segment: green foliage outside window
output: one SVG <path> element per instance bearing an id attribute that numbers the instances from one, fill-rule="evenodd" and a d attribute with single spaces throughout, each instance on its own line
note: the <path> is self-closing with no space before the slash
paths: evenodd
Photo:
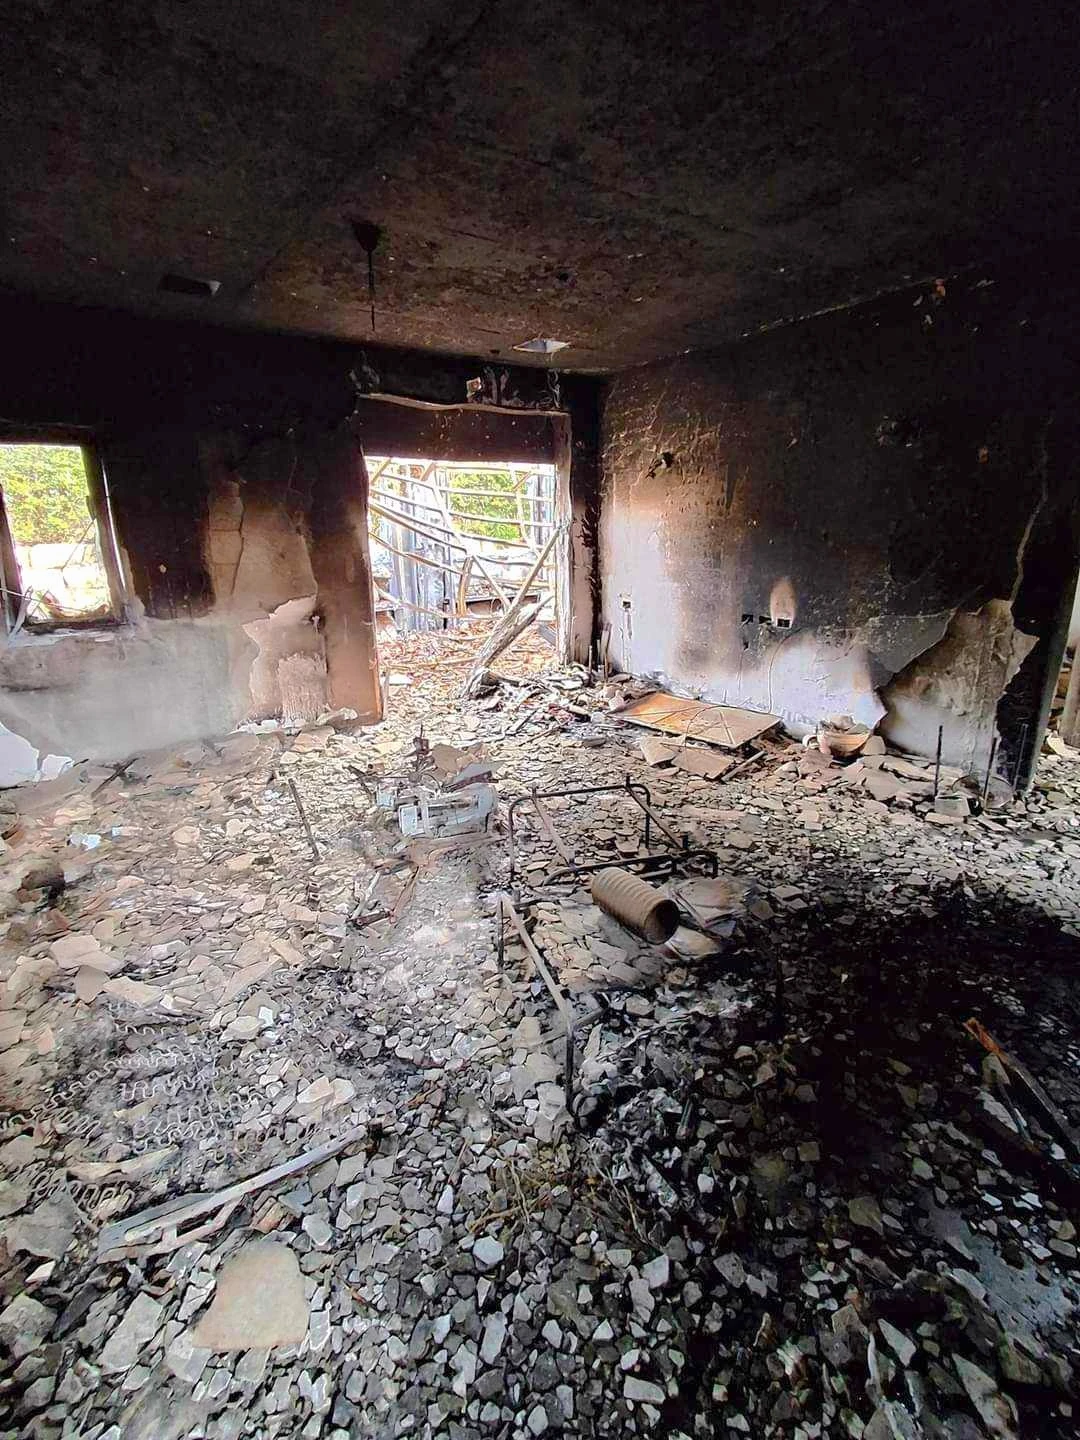
<path id="1" fill-rule="evenodd" d="M 13 539 L 23 545 L 76 543 L 89 537 L 90 529 L 86 474 L 81 449 L 77 446 L 37 444 L 0 444 L 0 487 Z"/>
<path id="2" fill-rule="evenodd" d="M 463 519 L 459 522 L 464 530 L 487 539 L 517 541 L 522 539 L 517 523 L 518 503 L 513 493 L 514 479 L 510 472 L 484 472 L 451 471 L 449 477 L 449 499 L 448 508 L 455 518 L 463 513 L 492 517 L 484 520 Z M 456 493 L 471 488 L 506 491 L 506 496 L 480 495 L 464 495 Z M 527 503 L 524 507 L 526 519 L 531 518 L 530 512 L 536 508 Z"/>

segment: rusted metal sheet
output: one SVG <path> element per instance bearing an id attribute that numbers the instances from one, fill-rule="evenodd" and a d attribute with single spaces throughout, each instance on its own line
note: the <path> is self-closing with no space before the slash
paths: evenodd
<path id="1" fill-rule="evenodd" d="M 636 724 L 686 739 L 695 739 L 733 750 L 760 736 L 780 723 L 780 718 L 770 714 L 734 707 L 677 697 L 663 692 L 656 692 L 631 703 L 619 712 L 622 718 Z"/>

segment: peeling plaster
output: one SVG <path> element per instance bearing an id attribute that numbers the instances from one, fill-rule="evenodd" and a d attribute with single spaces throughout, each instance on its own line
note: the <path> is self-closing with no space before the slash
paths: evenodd
<path id="1" fill-rule="evenodd" d="M 9 787 L 37 779 L 39 772 L 39 750 L 0 722 L 0 787 Z"/>
<path id="2" fill-rule="evenodd" d="M 880 686 L 941 640 L 956 612 L 952 609 L 926 614 L 875 616 L 866 621 L 860 628 L 860 633 L 883 673 Z"/>
<path id="3" fill-rule="evenodd" d="M 978 773 L 984 766 L 996 733 L 996 707 L 1003 694 L 1038 639 L 1019 630 L 1013 622 L 1011 600 L 998 597 L 976 610 L 954 614 L 941 641 L 909 664 L 882 693 L 889 711 L 882 729 L 892 743 L 913 753 L 932 753 L 936 745 L 939 725 L 944 727 L 943 751 L 948 761 Z"/>
<path id="4" fill-rule="evenodd" d="M 252 707 L 251 719 L 279 717 L 299 721 L 313 719 L 327 707 L 326 664 L 322 639 L 314 622 L 316 593 L 284 601 L 268 615 L 243 625 L 244 632 L 259 648 L 253 661 L 249 679 Z"/>
<path id="5" fill-rule="evenodd" d="M 41 752 L 26 739 L 0 723 L 0 788 L 9 788 L 23 783 L 54 779 L 74 763 L 71 757 L 52 754 L 41 756 Z"/>

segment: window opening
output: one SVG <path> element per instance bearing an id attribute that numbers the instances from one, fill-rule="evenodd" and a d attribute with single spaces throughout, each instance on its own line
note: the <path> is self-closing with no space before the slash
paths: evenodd
<path id="1" fill-rule="evenodd" d="M 108 623 L 118 618 L 118 573 L 103 476 L 92 451 L 78 444 L 0 443 L 0 494 L 3 518 L 5 611 L 10 631 Z"/>

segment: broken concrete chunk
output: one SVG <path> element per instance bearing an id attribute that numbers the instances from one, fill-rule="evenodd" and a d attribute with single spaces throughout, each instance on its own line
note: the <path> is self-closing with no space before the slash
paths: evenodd
<path id="1" fill-rule="evenodd" d="M 670 1261 L 667 1254 L 662 1253 L 641 1267 L 641 1276 L 651 1289 L 662 1289 L 668 1285 L 670 1278 Z"/>
<path id="2" fill-rule="evenodd" d="M 16 1359 L 32 1354 L 46 1339 L 56 1321 L 56 1312 L 24 1293 L 13 1298 L 0 1314 L 0 1342 L 8 1348 Z"/>
<path id="3" fill-rule="evenodd" d="M 637 1376 L 628 1374 L 624 1380 L 623 1393 L 624 1398 L 634 1403 L 648 1403 L 659 1406 L 666 1401 L 666 1393 L 663 1388 L 654 1383 Z"/>
<path id="4" fill-rule="evenodd" d="M 110 976 L 118 973 L 126 963 L 124 957 L 104 951 L 97 937 L 88 934 L 68 933 L 53 941 L 50 948 L 54 959 L 61 969 L 74 970 L 89 966 Z"/>
<path id="5" fill-rule="evenodd" d="M 714 751 L 685 748 L 674 753 L 674 763 L 676 768 L 686 773 L 708 779 L 716 779 L 723 775 L 737 763 L 733 757 L 722 755 Z"/>
<path id="6" fill-rule="evenodd" d="M 120 1373 L 132 1368 L 143 1355 L 145 1347 L 155 1338 L 159 1329 L 163 1312 L 162 1304 L 143 1291 L 132 1301 L 119 1324 L 110 1334 L 100 1355 L 100 1367 L 107 1373 Z"/>
<path id="7" fill-rule="evenodd" d="M 214 1351 L 269 1349 L 280 1345 L 299 1344 L 308 1331 L 309 1313 L 301 1270 L 294 1250 L 274 1240 L 249 1241 L 227 1261 L 220 1272 L 211 1306 L 190 1332 L 193 1346 Z"/>
<path id="8" fill-rule="evenodd" d="M 849 1216 L 853 1224 L 860 1227 L 870 1229 L 880 1235 L 884 1234 L 881 1210 L 878 1202 L 873 1196 L 863 1195 L 851 1199 L 848 1204 Z"/>
<path id="9" fill-rule="evenodd" d="M 125 976 L 120 976 L 116 978 L 108 980 L 103 988 L 105 992 L 135 1007 L 143 1007 L 158 1004 L 165 992 L 159 987 L 135 980 Z"/>
<path id="10" fill-rule="evenodd" d="M 504 1248 L 500 1242 L 493 1237 L 482 1235 L 476 1241 L 473 1247 L 473 1256 L 478 1266 L 483 1269 L 488 1269 L 500 1264 L 504 1257 Z"/>
<path id="11" fill-rule="evenodd" d="M 934 810 L 938 815 L 963 819 L 968 817 L 971 812 L 970 802 L 967 796 L 959 792 L 952 792 L 938 795 L 934 801 Z"/>
<path id="12" fill-rule="evenodd" d="M 671 763 L 677 754 L 677 748 L 651 735 L 646 735 L 639 740 L 639 747 L 643 758 L 648 765 L 655 767 Z"/>
<path id="13" fill-rule="evenodd" d="M 103 989 L 109 978 L 107 972 L 95 966 L 86 964 L 80 966 L 75 976 L 74 991 L 77 999 L 86 1004 L 91 1003 Z"/>
<path id="14" fill-rule="evenodd" d="M 3 1228 L 2 1233 L 10 1255 L 25 1252 L 47 1259 L 60 1260 L 71 1246 L 79 1220 L 74 1205 L 66 1196 L 44 1202 L 31 1212 L 7 1221 Z"/>
<path id="15" fill-rule="evenodd" d="M 908 1337 L 886 1320 L 882 1319 L 878 1323 L 878 1327 L 884 1339 L 905 1368 L 909 1367 L 917 1351 L 915 1343 Z"/>
<path id="16" fill-rule="evenodd" d="M 50 949 L 53 957 L 62 968 L 76 968 L 98 954 L 101 949 L 99 941 L 89 934 L 68 933 L 52 942 Z"/>
<path id="17" fill-rule="evenodd" d="M 194 1346 L 189 1332 L 181 1332 L 164 1353 L 164 1363 L 174 1376 L 191 1384 L 195 1384 L 200 1378 L 210 1359 L 211 1350 Z"/>
<path id="18" fill-rule="evenodd" d="M 1018 1415 L 1014 1401 L 1000 1390 L 993 1378 L 972 1362 L 959 1355 L 953 1355 L 953 1362 L 965 1391 L 990 1436 L 1000 1440 L 1017 1440 Z"/>

